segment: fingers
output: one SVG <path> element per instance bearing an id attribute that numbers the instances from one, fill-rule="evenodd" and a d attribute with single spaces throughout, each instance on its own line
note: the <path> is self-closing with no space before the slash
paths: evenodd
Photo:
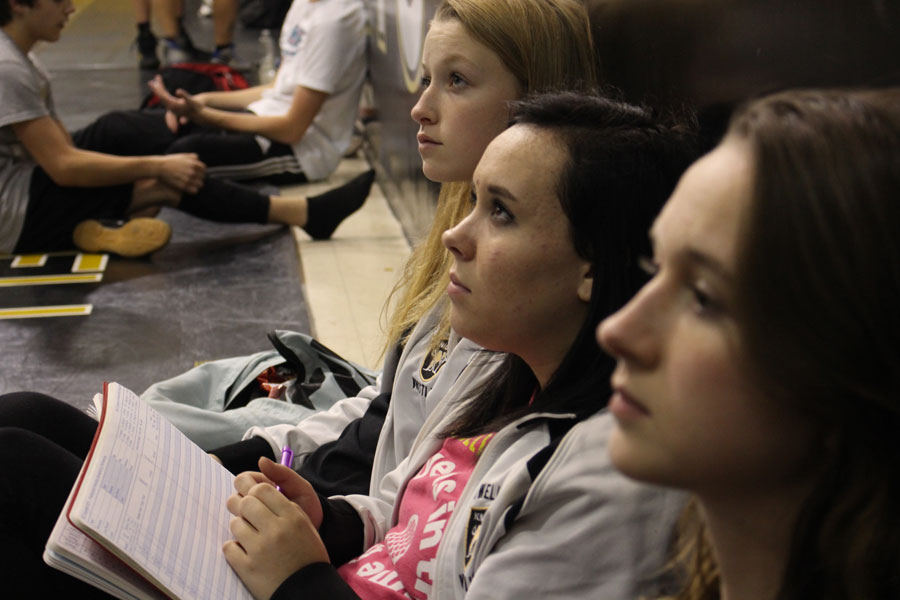
<path id="1" fill-rule="evenodd" d="M 242 495 L 236 493 L 230 495 L 226 501 L 226 507 L 230 514 L 236 516 L 240 516 L 240 502 L 243 497 Z"/>
<path id="2" fill-rule="evenodd" d="M 246 561 L 247 553 L 239 543 L 233 540 L 229 540 L 223 544 L 223 552 L 225 555 L 227 561 L 234 567 L 236 563 L 242 564 Z"/>
<path id="3" fill-rule="evenodd" d="M 249 495 L 251 488 L 260 483 L 267 483 L 273 486 L 276 484 L 270 480 L 270 479 L 261 473 L 257 472 L 248 471 L 239 474 L 235 479 L 234 483 L 234 487 L 238 494 L 242 496 Z"/>
<path id="4" fill-rule="evenodd" d="M 167 128 L 173 133 L 177 133 L 179 129 L 180 125 L 186 124 L 182 122 L 183 117 L 179 117 L 172 112 L 173 111 L 167 109 L 164 118 Z"/>
<path id="5" fill-rule="evenodd" d="M 299 475 L 288 466 L 277 463 L 266 457 L 261 457 L 258 462 L 261 472 L 278 484 L 288 481 L 295 477 L 301 479 Z"/>
<path id="6" fill-rule="evenodd" d="M 158 74 L 148 82 L 148 85 L 155 94 L 161 98 L 164 102 L 168 99 L 174 99 L 166 88 L 161 76 Z"/>
<path id="7" fill-rule="evenodd" d="M 279 584 L 299 569 L 314 562 L 328 562 L 328 553 L 306 513 L 276 490 L 264 474 L 247 472 L 240 474 L 235 480 L 236 493 L 227 500 L 228 511 L 234 516 L 229 523 L 229 529 L 235 540 L 224 543 L 222 548 L 227 561 L 256 598 L 270 598 Z"/>

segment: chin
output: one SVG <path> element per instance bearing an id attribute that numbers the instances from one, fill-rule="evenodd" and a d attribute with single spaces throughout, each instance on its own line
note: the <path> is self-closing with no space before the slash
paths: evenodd
<path id="1" fill-rule="evenodd" d="M 629 447 L 631 443 L 626 439 L 626 435 L 617 424 L 613 430 L 608 442 L 606 450 L 613 465 L 618 471 L 629 478 L 646 481 L 648 476 L 641 467 L 640 461 L 635 455 L 634 449 Z"/>
<path id="2" fill-rule="evenodd" d="M 453 180 L 447 178 L 441 169 L 435 167 L 426 162 L 423 162 L 422 172 L 427 179 L 436 183 L 445 183 Z"/>

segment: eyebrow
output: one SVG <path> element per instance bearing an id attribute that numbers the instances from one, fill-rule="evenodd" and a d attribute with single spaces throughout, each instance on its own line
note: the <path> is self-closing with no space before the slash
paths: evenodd
<path id="1" fill-rule="evenodd" d="M 462 63 L 467 69 L 477 68 L 476 63 L 461 54 L 456 53 L 448 55 L 442 58 L 437 64 L 441 66 L 448 65 L 452 68 L 458 63 Z M 424 60 L 421 63 L 423 69 L 427 68 L 426 67 Z"/>
<path id="2" fill-rule="evenodd" d="M 683 259 L 690 264 L 698 265 L 711 271 L 719 277 L 727 282 L 731 282 L 733 278 L 731 271 L 725 267 L 723 263 L 710 255 L 694 247 L 688 246 L 678 252 L 678 257 Z M 655 252 L 656 246 L 656 237 L 654 234 L 654 229 L 651 229 L 649 235 L 652 247 Z"/>
<path id="3" fill-rule="evenodd" d="M 487 190 L 492 194 L 499 196 L 512 201 L 517 201 L 517 197 L 505 187 L 491 184 L 487 186 Z"/>
<path id="4" fill-rule="evenodd" d="M 719 261 L 711 256 L 700 251 L 694 248 L 689 247 L 683 253 L 689 262 L 697 264 L 713 272 L 722 279 L 726 281 L 731 281 L 733 277 L 730 271 Z"/>

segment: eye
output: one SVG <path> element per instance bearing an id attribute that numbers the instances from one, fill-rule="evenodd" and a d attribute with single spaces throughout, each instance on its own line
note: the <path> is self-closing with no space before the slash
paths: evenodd
<path id="1" fill-rule="evenodd" d="M 692 284 L 689 286 L 692 297 L 692 303 L 693 311 L 699 316 L 703 318 L 713 318 L 719 315 L 723 312 L 723 305 L 710 294 L 703 289 L 701 284 Z"/>
<path id="2" fill-rule="evenodd" d="M 430 84 L 432 79 L 428 76 L 422 76 L 420 80 L 420 89 L 422 90 L 427 89 Z"/>
<path id="3" fill-rule="evenodd" d="M 470 204 L 474 207 L 477 203 L 477 196 L 476 192 L 474 188 L 472 188 L 470 192 L 469 197 Z"/>
<path id="4" fill-rule="evenodd" d="M 459 74 L 455 72 L 450 74 L 449 83 L 451 87 L 463 87 L 469 83 Z"/>
<path id="5" fill-rule="evenodd" d="M 501 201 L 496 199 L 492 201 L 490 215 L 492 219 L 504 223 L 510 223 L 516 220 L 514 216 Z"/>

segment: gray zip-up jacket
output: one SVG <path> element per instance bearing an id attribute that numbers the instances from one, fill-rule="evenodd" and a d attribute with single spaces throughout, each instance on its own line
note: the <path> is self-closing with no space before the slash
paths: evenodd
<path id="1" fill-rule="evenodd" d="M 628 600 L 655 593 L 676 519 L 685 499 L 682 494 L 633 482 L 614 471 L 605 448 L 613 423 L 605 410 L 581 422 L 572 414 L 537 413 L 521 418 L 498 431 L 485 450 L 445 527 L 433 570 L 431 599 L 492 599 L 546 598 Z M 492 372 L 498 355 L 480 351 L 427 419 L 407 458 L 373 485 L 372 495 L 339 497 L 355 511 L 364 528 L 359 554 L 382 539 L 396 522 L 401 498 L 408 482 L 443 443 L 438 434 L 450 423 L 459 395 L 477 388 Z M 327 597 L 333 600 L 356 597 L 331 565 L 317 564 L 301 570 L 282 584 L 273 599 Z M 374 472 L 380 472 L 381 453 L 377 452 Z"/>

